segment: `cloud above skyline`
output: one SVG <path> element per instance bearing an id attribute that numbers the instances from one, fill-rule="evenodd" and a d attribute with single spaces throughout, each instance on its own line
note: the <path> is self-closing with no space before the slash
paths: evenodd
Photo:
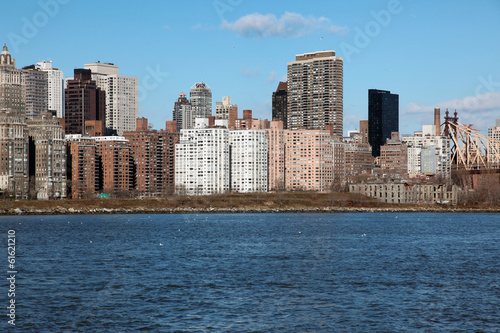
<path id="1" fill-rule="evenodd" d="M 221 25 L 221 29 L 236 31 L 242 36 L 247 37 L 253 37 L 264 38 L 271 37 L 294 38 L 302 37 L 308 35 L 314 31 L 320 30 L 330 34 L 344 34 L 348 31 L 347 27 L 342 27 L 332 24 L 328 18 L 322 17 L 317 18 L 312 16 L 305 17 L 297 13 L 286 12 L 279 18 L 272 14 L 265 14 L 255 13 L 244 16 L 232 23 L 228 22 L 224 20 Z"/>

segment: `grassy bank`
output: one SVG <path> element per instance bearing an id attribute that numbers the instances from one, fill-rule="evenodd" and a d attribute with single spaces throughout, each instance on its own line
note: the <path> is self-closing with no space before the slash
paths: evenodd
<path id="1" fill-rule="evenodd" d="M 55 214 L 78 213 L 127 213 L 156 212 L 160 213 L 177 212 L 256 212 L 321 211 L 477 211 L 500 212 L 500 207 L 482 205 L 452 206 L 401 204 L 386 204 L 371 198 L 355 194 L 342 192 L 334 193 L 284 193 L 246 194 L 231 194 L 204 196 L 173 196 L 168 198 L 152 199 L 77 199 L 41 201 L 37 200 L 17 201 L 4 200 L 0 201 L 0 214 Z"/>

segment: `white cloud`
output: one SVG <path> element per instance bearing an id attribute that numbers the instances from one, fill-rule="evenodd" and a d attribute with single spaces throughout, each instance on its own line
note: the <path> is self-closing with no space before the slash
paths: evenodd
<path id="1" fill-rule="evenodd" d="M 422 123 L 427 124 L 433 124 L 433 113 L 434 107 L 441 107 L 441 119 L 444 115 L 447 108 L 452 115 L 456 109 L 457 111 L 460 123 L 468 125 L 472 124 L 475 129 L 486 131 L 488 127 L 494 126 L 495 119 L 500 117 L 500 92 L 490 92 L 481 94 L 439 103 L 433 106 L 429 106 L 413 103 L 409 103 L 401 114 L 404 119 L 415 119 L 415 115 L 421 115 L 428 119 Z"/>
<path id="2" fill-rule="evenodd" d="M 342 27 L 332 24 L 328 18 L 322 17 L 316 18 L 311 16 L 305 17 L 300 14 L 296 13 L 285 12 L 279 19 L 274 14 L 266 14 L 254 13 L 242 17 L 233 23 L 228 22 L 224 20 L 221 25 L 222 29 L 237 31 L 241 35 L 245 37 L 251 37 L 255 36 L 262 38 L 275 36 L 287 38 L 294 37 L 301 37 L 309 34 L 316 30 L 320 30 L 333 34 L 339 34 L 347 32 L 347 27 Z"/>
<path id="3" fill-rule="evenodd" d="M 244 75 L 249 77 L 258 76 L 260 73 L 260 68 L 250 69 L 242 67 L 240 70 L 240 72 Z"/>
<path id="4" fill-rule="evenodd" d="M 202 28 L 202 24 L 201 23 L 197 23 L 199 24 L 193 26 L 192 29 L 193 30 L 198 30 Z"/>
<path id="5" fill-rule="evenodd" d="M 277 76 L 275 71 L 271 71 L 269 75 L 266 80 L 268 82 L 275 82 L 277 80 Z"/>

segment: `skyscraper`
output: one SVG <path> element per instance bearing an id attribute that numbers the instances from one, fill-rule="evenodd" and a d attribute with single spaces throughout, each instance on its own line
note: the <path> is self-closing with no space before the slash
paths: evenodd
<path id="1" fill-rule="evenodd" d="M 25 113 L 25 98 L 24 87 L 25 89 L 24 76 L 22 70 L 15 67 L 15 59 L 13 59 L 5 44 L 2 51 L 0 54 L 0 110 L 9 109 L 14 112 L 18 112 L 24 115 Z"/>
<path id="2" fill-rule="evenodd" d="M 339 136 L 343 136 L 343 59 L 339 57 L 335 56 L 335 51 L 322 51 L 297 55 L 295 61 L 288 63 L 287 80 L 288 97 L 287 120 L 287 128 L 293 130 L 301 128 L 316 129 L 325 129 L 330 123 L 333 127 L 333 133 Z"/>
<path id="3" fill-rule="evenodd" d="M 278 119 L 282 121 L 284 129 L 287 129 L 287 82 L 279 82 L 277 89 L 272 96 L 272 120 Z"/>
<path id="4" fill-rule="evenodd" d="M 191 87 L 190 92 L 190 101 L 192 109 L 192 113 L 194 118 L 204 118 L 212 116 L 212 95 L 211 90 L 206 84 L 202 82 L 203 83 L 196 83 Z"/>
<path id="5" fill-rule="evenodd" d="M 29 119 L 34 119 L 43 113 L 48 112 L 48 76 L 47 72 L 41 71 L 35 68 L 34 64 L 29 66 L 23 67 L 23 73 L 25 85 L 25 103 L 26 117 Z"/>
<path id="6" fill-rule="evenodd" d="M 236 105 L 231 104 L 231 97 L 229 96 L 225 96 L 222 98 L 222 102 L 216 102 L 216 119 L 227 119 L 228 121 L 228 127 L 231 129 L 235 128 L 236 120 L 238 116 L 238 106 Z"/>
<path id="7" fill-rule="evenodd" d="M 66 134 L 85 134 L 85 120 L 104 120 L 105 104 L 105 93 L 98 88 L 95 81 L 91 79 L 91 71 L 86 69 L 74 69 L 74 78 L 67 80 L 67 86 L 65 90 L 65 130 Z"/>
<path id="8" fill-rule="evenodd" d="M 173 116 L 173 121 L 177 121 L 177 131 L 180 131 L 182 129 L 189 129 L 193 128 L 194 124 L 194 119 L 192 111 L 192 106 L 188 99 L 185 93 L 181 92 L 178 97 L 175 103 L 174 101 Z"/>
<path id="9" fill-rule="evenodd" d="M 62 71 L 56 68 L 52 68 L 52 61 L 40 61 L 42 62 L 37 62 L 35 68 L 42 71 L 47 72 L 48 76 L 48 107 L 49 111 L 54 112 L 57 118 L 62 118 L 64 114 L 64 76 Z"/>
<path id="10" fill-rule="evenodd" d="M 138 77 L 130 76 L 120 75 L 118 71 L 118 66 L 111 63 L 97 63 L 84 64 L 84 68 L 92 71 L 92 79 L 95 80 L 98 87 L 105 92 L 106 96 L 105 127 L 109 129 L 116 130 L 118 135 L 122 135 L 123 131 L 135 131 L 136 121 L 138 117 Z"/>
<path id="11" fill-rule="evenodd" d="M 375 157 L 380 156 L 380 146 L 384 145 L 387 139 L 391 139 L 391 132 L 399 132 L 399 96 L 396 94 L 392 94 L 388 91 L 372 89 L 369 89 L 368 94 L 368 128 L 369 142 L 372 147 L 372 155 Z"/>

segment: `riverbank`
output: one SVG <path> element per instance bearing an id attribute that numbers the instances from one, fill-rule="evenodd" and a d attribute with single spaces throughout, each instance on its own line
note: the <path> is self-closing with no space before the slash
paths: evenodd
<path id="1" fill-rule="evenodd" d="M 500 206 L 474 205 L 453 206 L 432 204 L 388 204 L 360 195 L 342 192 L 334 193 L 284 193 L 246 194 L 231 194 L 204 196 L 174 196 L 166 198 L 131 199 L 75 199 L 43 201 L 39 200 L 27 200 L 23 201 L 5 200 L 0 200 L 0 215 L 57 214 L 126 214 L 149 213 L 274 213 L 301 212 L 442 212 L 485 212 L 500 213 Z"/>

